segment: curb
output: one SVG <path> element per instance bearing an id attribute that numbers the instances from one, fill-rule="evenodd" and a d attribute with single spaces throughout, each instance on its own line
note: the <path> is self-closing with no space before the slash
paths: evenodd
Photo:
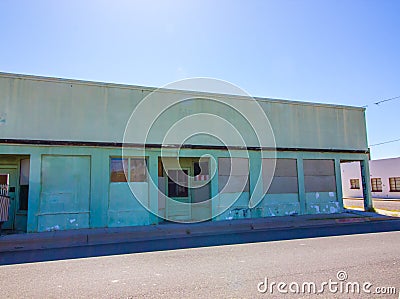
<path id="1" fill-rule="evenodd" d="M 288 230 L 302 228 L 314 228 L 328 226 L 339 226 L 348 224 L 375 221 L 396 220 L 400 219 L 383 216 L 372 216 L 346 215 L 344 216 L 340 214 L 335 216 L 331 214 L 325 217 L 320 215 L 315 219 L 302 219 L 294 218 L 276 219 L 272 220 L 265 218 L 261 220 L 248 219 L 229 221 L 211 222 L 203 224 L 192 225 L 170 224 L 161 224 L 153 226 L 114 228 L 86 229 L 63 231 L 44 232 L 38 233 L 9 235 L 0 237 L 0 253 L 20 252 L 47 249 L 56 249 L 74 247 L 117 244 L 170 239 L 183 239 L 193 237 L 215 236 L 229 234 L 235 234 L 267 231 Z"/>

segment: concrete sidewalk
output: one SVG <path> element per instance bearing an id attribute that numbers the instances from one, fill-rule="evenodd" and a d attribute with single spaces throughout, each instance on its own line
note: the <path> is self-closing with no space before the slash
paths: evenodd
<path id="1" fill-rule="evenodd" d="M 286 230 L 302 228 L 334 226 L 339 226 L 351 223 L 374 221 L 396 220 L 400 221 L 400 219 L 381 215 L 374 213 L 354 211 L 349 211 L 339 214 L 327 214 L 311 215 L 289 216 L 234 220 L 188 224 L 166 223 L 157 225 L 117 228 L 85 229 L 62 231 L 56 231 L 26 234 L 18 234 L 4 235 L 0 236 L 0 254 L 5 253 L 40 250 L 45 249 L 69 248 L 83 246 L 90 246 L 141 242 L 145 241 L 166 240 L 188 238 L 200 236 L 214 236 L 238 233 L 245 233 L 278 230 Z"/>

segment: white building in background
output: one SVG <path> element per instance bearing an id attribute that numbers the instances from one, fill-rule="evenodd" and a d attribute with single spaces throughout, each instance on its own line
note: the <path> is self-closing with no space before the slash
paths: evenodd
<path id="1" fill-rule="evenodd" d="M 371 186 L 371 193 L 373 198 L 377 198 L 400 199 L 400 157 L 396 158 L 375 160 L 371 160 L 369 163 Z M 349 163 L 341 163 L 343 198 L 362 198 L 362 182 L 360 172 L 360 162 L 351 162 Z"/>

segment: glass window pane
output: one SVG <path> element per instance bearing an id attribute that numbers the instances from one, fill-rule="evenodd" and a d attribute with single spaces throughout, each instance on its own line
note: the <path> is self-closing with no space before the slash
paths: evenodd
<path id="1" fill-rule="evenodd" d="M 188 171 L 186 170 L 168 170 L 168 196 L 171 197 L 188 197 L 188 175 L 187 177 Z"/>
<path id="2" fill-rule="evenodd" d="M 372 178 L 371 181 L 371 188 L 373 192 L 382 192 L 382 183 L 381 178 Z"/>
<path id="3" fill-rule="evenodd" d="M 29 185 L 29 179 L 30 163 L 30 159 L 22 159 L 20 162 L 20 185 Z"/>
<path id="4" fill-rule="evenodd" d="M 400 192 L 400 177 L 391 177 L 393 178 L 389 178 L 390 190 L 392 192 Z"/>
<path id="5" fill-rule="evenodd" d="M 128 159 L 124 158 L 111 158 L 110 169 L 110 181 L 113 182 L 126 182 L 127 180 L 126 175 L 124 171 L 126 171 L 128 167 Z"/>
<path id="6" fill-rule="evenodd" d="M 146 160 L 143 158 L 131 158 L 130 161 L 130 181 L 133 182 L 145 182 L 147 181 L 146 164 Z"/>
<path id="7" fill-rule="evenodd" d="M 350 183 L 351 187 L 349 188 L 354 189 L 360 189 L 359 180 L 360 179 L 350 179 Z"/>

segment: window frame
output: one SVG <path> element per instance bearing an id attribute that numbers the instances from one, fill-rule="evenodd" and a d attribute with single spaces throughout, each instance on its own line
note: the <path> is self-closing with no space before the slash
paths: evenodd
<path id="1" fill-rule="evenodd" d="M 183 199 L 184 198 L 189 198 L 191 197 L 189 183 L 190 185 L 189 178 L 190 174 L 188 168 L 183 168 L 181 169 L 168 169 L 167 172 L 167 189 L 168 197 L 171 198 Z M 183 177 L 187 180 L 180 181 L 179 178 L 179 173 L 181 170 L 182 172 L 184 176 Z M 169 172 L 176 172 L 177 176 L 175 176 L 172 180 Z M 181 189 L 185 191 L 184 192 L 183 194 L 179 193 L 181 191 L 177 191 Z M 183 186 L 178 183 L 188 184 L 186 185 L 188 186 Z M 172 195 L 172 191 L 176 191 L 178 192 L 173 194 Z"/>
<path id="2" fill-rule="evenodd" d="M 389 192 L 400 192 L 400 177 L 390 177 L 389 180 Z"/>
<path id="3" fill-rule="evenodd" d="M 382 190 L 382 182 L 381 178 L 371 178 L 371 192 L 382 192 L 383 188 Z M 380 188 L 377 187 L 379 186 Z"/>
<path id="4" fill-rule="evenodd" d="M 350 189 L 356 190 L 360 189 L 360 180 L 358 179 L 350 179 Z"/>
<path id="5" fill-rule="evenodd" d="M 145 167 L 147 170 L 148 164 L 148 158 L 144 156 L 131 156 L 127 157 L 115 156 L 110 156 L 109 161 L 109 182 L 110 184 L 115 183 L 137 183 L 148 182 L 148 174 L 147 176 L 148 169 L 145 174 L 145 179 L 142 181 L 132 181 L 131 172 L 132 172 L 131 165 L 131 160 L 137 159 L 144 160 L 145 162 Z M 127 159 L 127 169 L 124 169 L 125 181 L 112 181 L 112 171 L 111 167 L 112 163 L 112 159 L 118 159 L 122 160 Z"/>

